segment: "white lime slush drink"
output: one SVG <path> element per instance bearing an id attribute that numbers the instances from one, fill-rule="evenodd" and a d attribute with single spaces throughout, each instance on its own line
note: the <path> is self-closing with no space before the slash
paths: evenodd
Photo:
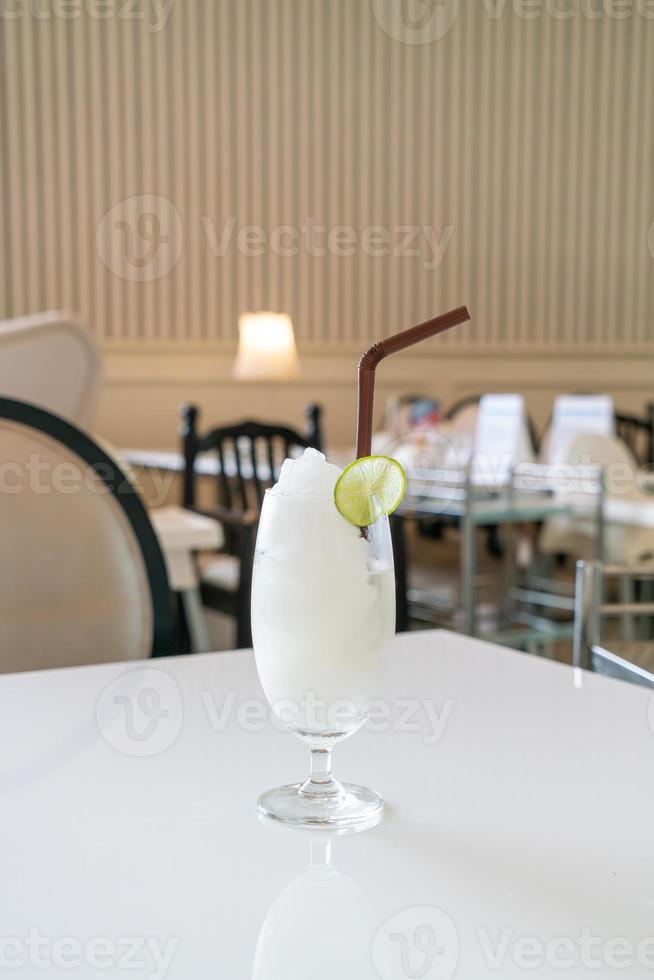
<path id="1" fill-rule="evenodd" d="M 339 493 L 337 485 L 348 476 L 318 452 L 309 448 L 300 459 L 285 461 L 277 484 L 266 493 L 257 536 L 252 589 L 252 627 L 257 669 L 266 696 L 283 724 L 306 742 L 311 750 L 311 775 L 306 782 L 268 791 L 259 800 L 259 810 L 268 817 L 298 826 L 327 828 L 338 831 L 363 829 L 378 821 L 384 804 L 379 795 L 363 787 L 339 784 L 331 774 L 332 745 L 356 731 L 367 718 L 369 702 L 379 696 L 381 675 L 395 629 L 395 593 L 392 549 L 388 520 L 382 510 L 371 519 L 369 493 Z"/>

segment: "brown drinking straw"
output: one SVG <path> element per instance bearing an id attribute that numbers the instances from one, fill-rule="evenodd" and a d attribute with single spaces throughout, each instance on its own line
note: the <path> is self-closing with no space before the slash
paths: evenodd
<path id="1" fill-rule="evenodd" d="M 368 456 L 371 452 L 375 374 L 377 365 L 386 357 L 445 331 L 470 319 L 468 309 L 464 306 L 437 317 L 372 345 L 359 361 L 358 370 L 357 435 L 357 459 Z"/>

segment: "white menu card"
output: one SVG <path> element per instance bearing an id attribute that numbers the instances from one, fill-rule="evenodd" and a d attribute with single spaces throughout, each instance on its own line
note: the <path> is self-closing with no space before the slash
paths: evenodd
<path id="1" fill-rule="evenodd" d="M 506 482 L 511 470 L 519 464 L 533 462 L 533 452 L 528 430 L 525 406 L 523 396 L 516 394 L 488 394 L 481 398 L 476 430 L 471 468 L 471 481 L 479 485 L 496 486 Z"/>
<path id="2" fill-rule="evenodd" d="M 546 454 L 546 462 L 552 464 L 565 462 L 569 447 L 579 435 L 593 434 L 610 436 L 614 434 L 614 401 L 609 395 L 566 395 L 555 398 L 552 423 Z"/>

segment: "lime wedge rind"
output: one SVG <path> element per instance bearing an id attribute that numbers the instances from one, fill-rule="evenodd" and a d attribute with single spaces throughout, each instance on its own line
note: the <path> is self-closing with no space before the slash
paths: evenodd
<path id="1" fill-rule="evenodd" d="M 406 487 L 406 475 L 401 465 L 396 460 L 386 456 L 369 456 L 356 460 L 345 469 L 337 481 L 334 491 L 335 504 L 340 514 L 350 523 L 358 527 L 367 527 L 383 516 L 392 514 L 402 501 Z"/>

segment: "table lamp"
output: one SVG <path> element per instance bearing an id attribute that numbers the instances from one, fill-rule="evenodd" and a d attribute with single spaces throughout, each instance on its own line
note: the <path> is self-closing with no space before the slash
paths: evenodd
<path id="1" fill-rule="evenodd" d="M 239 316 L 239 345 L 233 368 L 233 376 L 245 380 L 284 380 L 296 377 L 300 374 L 300 366 L 291 317 L 286 314 L 280 314 L 267 312 L 246 312 Z"/>

